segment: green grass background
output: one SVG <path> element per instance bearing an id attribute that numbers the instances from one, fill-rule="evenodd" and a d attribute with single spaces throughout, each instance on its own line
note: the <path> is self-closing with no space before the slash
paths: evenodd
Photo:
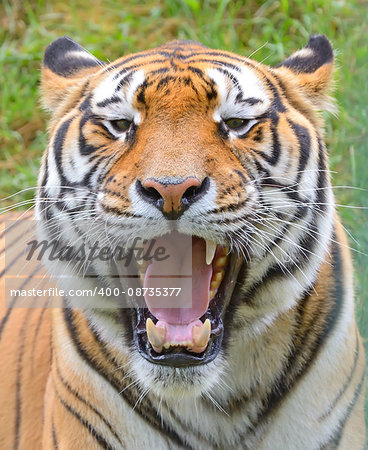
<path id="1" fill-rule="evenodd" d="M 35 184 L 40 158 L 46 143 L 46 116 L 39 106 L 38 82 L 43 51 L 52 40 L 66 34 L 70 36 L 102 60 L 113 60 L 124 54 L 150 48 L 176 38 L 197 40 L 208 46 L 230 50 L 248 56 L 255 51 L 253 58 L 270 65 L 279 63 L 295 50 L 305 45 L 311 33 L 324 33 L 332 40 L 337 55 L 336 90 L 335 94 L 339 107 L 339 117 L 327 116 L 327 139 L 334 185 L 350 187 L 335 189 L 338 204 L 346 206 L 339 208 L 345 227 L 350 231 L 356 272 L 357 317 L 361 332 L 368 349 L 368 257 L 361 253 L 368 253 L 368 203 L 368 89 L 367 85 L 368 43 L 368 2 L 364 0 L 276 0 L 222 1 L 204 0 L 118 1 L 77 0 L 73 2 L 52 1 L 1 1 L 0 13 L 0 199 Z M 34 191 L 30 190 L 0 202 L 0 209 L 16 202 L 31 199 Z"/>

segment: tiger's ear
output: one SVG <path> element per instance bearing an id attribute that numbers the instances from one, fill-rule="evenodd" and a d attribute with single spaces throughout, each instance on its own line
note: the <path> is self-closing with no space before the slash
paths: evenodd
<path id="1" fill-rule="evenodd" d="M 92 74 L 98 71 L 104 64 L 69 37 L 65 36 L 57 39 L 50 44 L 46 49 L 43 60 L 42 69 L 41 90 L 43 103 L 45 107 L 52 111 L 58 106 L 72 86 Z"/>
<path id="2" fill-rule="evenodd" d="M 304 48 L 295 52 L 283 62 L 274 68 L 275 71 L 284 83 L 286 90 L 289 91 L 289 98 L 293 98 L 293 95 L 302 95 L 307 102 L 312 104 L 313 107 L 318 110 L 328 110 L 335 113 L 335 107 L 333 102 L 329 95 L 333 87 L 333 80 L 334 58 L 333 49 L 331 44 L 325 35 L 311 35 L 307 44 Z"/>

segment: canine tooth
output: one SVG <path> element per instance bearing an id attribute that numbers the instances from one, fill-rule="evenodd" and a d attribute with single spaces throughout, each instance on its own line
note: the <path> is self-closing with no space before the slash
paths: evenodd
<path id="1" fill-rule="evenodd" d="M 150 317 L 146 321 L 146 326 L 147 336 L 149 341 L 156 352 L 161 352 L 163 344 L 166 349 L 166 343 L 164 344 L 166 334 L 166 329 L 163 327 L 157 327 L 154 323 Z"/>
<path id="2" fill-rule="evenodd" d="M 218 258 L 217 258 L 215 262 L 216 263 L 216 267 L 224 267 L 226 265 L 227 261 L 227 256 L 223 256 Z"/>
<path id="3" fill-rule="evenodd" d="M 206 261 L 207 265 L 209 265 L 211 264 L 215 254 L 216 250 L 217 244 L 212 241 L 208 240 L 206 240 Z"/>
<path id="4" fill-rule="evenodd" d="M 211 289 L 209 292 L 209 299 L 212 300 L 215 296 L 216 294 L 216 290 Z"/>
<path id="5" fill-rule="evenodd" d="M 211 324 L 209 319 L 206 319 L 203 325 L 201 326 L 194 326 L 192 332 L 193 340 L 194 344 L 198 347 L 203 347 L 207 345 L 210 337 L 211 329 Z"/>

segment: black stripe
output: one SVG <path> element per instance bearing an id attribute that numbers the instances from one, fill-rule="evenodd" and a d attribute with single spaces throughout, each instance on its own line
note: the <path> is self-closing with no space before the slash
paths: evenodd
<path id="1" fill-rule="evenodd" d="M 86 143 L 86 140 L 83 133 L 83 128 L 84 126 L 90 118 L 89 112 L 87 111 L 86 111 L 80 120 L 79 127 L 79 151 L 81 155 L 86 156 L 87 156 L 99 149 L 98 145 L 97 147 Z"/>
<path id="2" fill-rule="evenodd" d="M 355 354 L 352 368 L 348 377 L 343 386 L 340 390 L 338 394 L 335 398 L 330 404 L 327 411 L 321 416 L 320 416 L 318 420 L 321 421 L 327 418 L 335 407 L 338 402 L 344 394 L 350 385 L 356 370 L 360 352 L 359 351 L 359 338 L 357 330 L 356 331 L 356 343 Z"/>
<path id="3" fill-rule="evenodd" d="M 209 101 L 215 98 L 217 98 L 217 93 L 214 86 L 214 82 L 211 80 L 209 78 L 201 69 L 188 65 L 186 69 L 197 75 L 200 79 L 200 80 L 206 84 L 207 88 L 205 87 L 207 98 Z"/>
<path id="4" fill-rule="evenodd" d="M 174 82 L 180 78 L 172 75 L 168 75 L 160 79 L 156 86 L 156 90 L 158 90 L 163 87 L 166 87 L 170 81 Z"/>
<path id="5" fill-rule="evenodd" d="M 147 76 L 154 76 L 154 75 L 166 73 L 170 71 L 170 68 L 166 67 L 157 69 L 147 72 Z"/>
<path id="6" fill-rule="evenodd" d="M 365 384 L 365 367 L 362 376 L 358 386 L 356 387 L 353 398 L 346 411 L 338 426 L 338 430 L 332 441 L 329 442 L 330 445 L 333 445 L 333 448 L 338 448 L 344 431 L 345 426 L 359 398 L 362 389 Z"/>
<path id="7" fill-rule="evenodd" d="M 6 235 L 6 233 L 8 233 L 12 230 L 17 227 L 24 222 L 24 221 L 29 220 L 27 216 L 26 217 L 22 217 L 12 220 L 14 219 L 6 219 L 5 217 L 2 223 L 11 222 L 11 225 L 7 227 L 6 227 L 4 231 L 0 233 L 0 239 L 3 239 Z M 4 250 L 6 248 L 2 249 L 1 250 L 0 255 Z"/>
<path id="8" fill-rule="evenodd" d="M 133 75 L 133 72 L 129 72 L 120 80 L 115 90 L 115 92 L 116 92 L 122 89 L 129 84 L 132 79 Z"/>
<path id="9" fill-rule="evenodd" d="M 276 165 L 279 160 L 281 148 L 280 147 L 279 137 L 277 128 L 276 128 L 278 124 L 278 118 L 279 117 L 275 118 L 275 122 L 271 124 L 272 145 L 273 150 L 272 151 L 272 157 L 270 158 L 266 158 L 267 162 L 272 165 Z"/>
<path id="10" fill-rule="evenodd" d="M 59 394 L 55 388 L 55 390 L 56 394 L 60 402 L 65 408 L 65 409 L 73 415 L 88 431 L 92 437 L 96 440 L 101 447 L 106 450 L 116 450 L 106 441 L 102 435 L 97 432 L 95 428 L 76 411 L 68 404 L 63 400 Z"/>
<path id="11" fill-rule="evenodd" d="M 74 389 L 70 385 L 64 378 L 61 373 L 57 357 L 56 359 L 56 368 L 57 374 L 61 382 L 66 389 L 70 394 L 74 396 L 86 406 L 94 412 L 110 431 L 117 441 L 123 446 L 123 444 L 120 439 L 120 438 L 112 427 L 112 426 L 98 410 L 86 400 Z"/>
<path id="12" fill-rule="evenodd" d="M 278 188 L 291 199 L 301 204 L 309 203 L 310 199 L 309 198 L 305 199 L 299 196 L 298 192 L 296 192 L 295 187 L 295 183 L 289 184 L 290 185 L 284 184 L 283 184 L 273 179 L 265 174 L 266 177 L 267 178 L 261 181 L 261 186 L 263 187 Z M 262 169 L 262 165 L 259 169 L 260 170 Z"/>
<path id="13" fill-rule="evenodd" d="M 137 93 L 137 101 L 143 104 L 144 105 L 146 105 L 145 94 L 146 91 L 149 85 L 153 84 L 152 83 L 148 83 L 146 79 L 139 87 Z"/>
<path id="14" fill-rule="evenodd" d="M 242 103 L 246 103 L 250 105 L 254 105 L 259 103 L 263 103 L 263 100 L 254 97 L 250 97 L 248 98 L 237 98 L 236 101 Z"/>
<path id="15" fill-rule="evenodd" d="M 204 61 L 202 57 L 223 57 L 229 60 L 236 62 L 242 63 L 247 62 L 240 57 L 236 56 L 232 54 L 219 51 L 214 51 L 210 50 L 205 52 L 199 51 L 192 52 L 186 55 L 178 55 L 179 59 L 186 60 L 193 59 L 193 63 L 194 62 Z M 210 62 L 214 61 L 219 62 L 224 65 L 231 67 L 231 63 L 226 63 L 226 61 L 218 61 L 214 59 L 205 59 L 206 62 Z M 170 56 L 170 53 L 166 53 L 165 57 L 166 56 Z"/>
<path id="16" fill-rule="evenodd" d="M 239 81 L 235 76 L 225 69 L 224 69 L 221 67 L 217 69 L 217 70 L 222 73 L 229 79 L 232 81 L 233 87 L 234 88 L 238 91 L 238 93 L 236 97 L 236 102 L 238 99 L 239 94 L 241 100 L 243 92 L 239 89 Z"/>
<path id="17" fill-rule="evenodd" d="M 318 173 L 318 177 L 316 195 L 316 200 L 315 204 L 312 204 L 313 208 L 313 217 L 308 226 L 309 232 L 302 237 L 298 239 L 298 245 L 313 252 L 315 248 L 319 245 L 318 238 L 318 224 L 319 216 L 326 211 L 328 205 L 325 205 L 326 199 L 326 187 L 328 187 L 328 182 L 326 176 L 326 169 L 327 171 L 323 145 L 322 143 L 320 150 L 318 166 L 319 171 Z M 299 264 L 307 262 L 308 258 L 308 254 L 300 254 L 299 259 Z"/>
<path id="18" fill-rule="evenodd" d="M 0 324 L 0 341 L 4 329 L 6 324 L 15 305 L 18 298 L 18 296 L 15 296 L 12 301 L 11 303 L 7 308 L 6 313 L 2 320 Z M 31 274 L 28 278 L 24 280 L 24 282 L 20 285 L 19 290 L 23 290 L 31 278 L 37 273 L 40 267 L 37 267 Z M 1 279 L 1 274 L 0 277 Z"/>
<path id="19" fill-rule="evenodd" d="M 207 213 L 213 213 L 232 212 L 236 211 L 242 207 L 247 205 L 248 203 L 249 205 L 249 198 L 246 198 L 246 199 L 238 203 L 234 204 L 225 205 L 221 207 L 211 210 Z M 234 222 L 243 220 L 243 218 L 239 218 L 233 219 L 235 218 L 227 219 L 222 219 L 221 217 L 221 223 L 236 223 Z M 208 222 L 214 223 L 218 223 L 218 219 L 214 221 L 210 221 Z"/>
<path id="20" fill-rule="evenodd" d="M 30 308 L 27 310 L 25 319 L 20 329 L 19 339 L 20 343 L 17 352 L 18 356 L 17 360 L 16 375 L 16 391 L 15 393 L 16 397 L 15 420 L 15 439 L 13 448 L 16 450 L 19 448 L 20 433 L 20 429 L 22 417 L 22 396 L 21 392 L 22 384 L 21 380 L 23 371 L 23 361 L 25 346 L 25 337 L 28 325 L 29 320 L 31 315 L 34 311 L 33 307 L 35 300 L 36 296 L 32 301 Z"/>
<path id="21" fill-rule="evenodd" d="M 102 120 L 95 119 L 91 119 L 91 121 L 92 123 L 100 128 L 102 128 L 104 132 L 102 132 L 99 130 L 94 130 L 93 133 L 95 134 L 99 134 L 107 138 L 108 139 L 113 140 L 115 141 L 119 139 L 117 136 L 113 135 L 110 131 L 101 121 Z"/>
<path id="22" fill-rule="evenodd" d="M 56 166 L 61 182 L 60 184 L 65 186 L 72 185 L 66 178 L 64 175 L 63 170 L 62 157 L 64 144 L 67 133 L 72 122 L 77 116 L 74 116 L 64 121 L 58 129 L 53 143 L 54 157 Z"/>
<path id="23" fill-rule="evenodd" d="M 223 69 L 224 66 L 236 71 L 236 72 L 240 72 L 240 67 L 230 63 L 223 61 L 214 59 L 198 58 L 200 59 L 190 60 L 192 61 L 187 61 L 188 64 L 195 63 L 207 63 L 212 64 L 217 67 L 215 68 L 218 69 Z M 245 61 L 241 61 L 244 63 L 245 65 Z"/>
<path id="24" fill-rule="evenodd" d="M 136 214 L 130 213 L 124 210 L 125 209 L 121 209 L 114 207 L 110 207 L 102 203 L 100 205 L 103 210 L 108 213 L 111 213 L 120 217 L 127 217 L 142 218 L 143 216 Z"/>
<path id="25" fill-rule="evenodd" d="M 10 261 L 0 273 L 0 278 L 2 278 L 14 265 L 17 262 L 21 256 L 25 254 L 27 249 L 25 248 L 24 248 L 18 253 L 17 253 L 16 257 Z M 39 266 L 38 269 L 40 268 Z"/>
<path id="26" fill-rule="evenodd" d="M 295 134 L 299 142 L 299 154 L 300 152 L 299 160 L 299 164 L 297 178 L 296 182 L 299 183 L 300 180 L 309 158 L 311 141 L 309 131 L 304 127 L 294 122 L 290 119 L 287 119 L 288 122 Z"/>
<path id="27" fill-rule="evenodd" d="M 55 450 L 58 450 L 58 443 L 56 430 L 54 422 L 54 417 L 52 417 L 52 436 L 53 446 Z"/>
<path id="28" fill-rule="evenodd" d="M 267 270 L 263 275 L 261 279 L 254 283 L 245 293 L 248 305 L 255 305 L 256 296 L 258 291 L 267 285 L 275 283 L 278 277 L 284 278 L 293 276 L 295 272 L 303 270 L 302 264 L 308 262 L 309 255 L 313 252 L 314 245 L 319 242 L 317 237 L 309 232 L 317 228 L 313 220 L 308 225 L 309 231 L 306 236 L 299 238 L 295 245 L 301 248 L 296 259 L 296 255 L 290 262 L 281 264 L 277 261 L 272 265 L 269 266 Z M 283 226 L 267 246 L 266 250 L 271 253 L 274 248 L 278 246 L 292 226 L 296 222 L 304 217 L 308 210 L 306 206 L 298 209 L 297 213 Z M 233 220 L 232 223 L 237 222 Z M 306 252 L 302 250 L 307 250 Z"/>
<path id="29" fill-rule="evenodd" d="M 32 367 L 32 373 L 33 375 L 34 367 L 34 360 L 36 343 L 39 333 L 41 326 L 43 321 L 44 315 L 47 309 L 47 306 L 44 306 L 41 312 L 40 312 L 36 327 L 33 338 L 31 348 L 31 358 L 30 356 Z M 49 301 L 50 299 L 49 297 L 46 303 L 46 305 Z"/>
<path id="30" fill-rule="evenodd" d="M 259 155 L 251 154 L 251 159 L 258 173 L 257 172 L 257 176 L 253 174 L 253 178 L 254 180 L 258 178 L 259 177 L 263 178 L 270 179 L 270 171 L 260 163 L 258 156 Z M 263 184 L 266 182 L 264 181 L 261 183 Z"/>
<path id="31" fill-rule="evenodd" d="M 334 301 L 334 305 L 332 309 L 329 313 L 327 319 L 323 332 L 319 338 L 319 344 L 320 346 L 325 342 L 327 338 L 333 330 L 335 326 L 339 319 L 341 312 L 344 299 L 344 279 L 343 258 L 341 254 L 340 244 L 337 240 L 336 234 L 334 232 L 332 239 L 333 239 L 332 248 L 332 265 L 333 271 L 334 287 L 333 292 L 331 296 Z"/>
<path id="32" fill-rule="evenodd" d="M 19 242 L 20 237 L 24 238 L 25 236 L 24 232 L 21 236 L 16 236 L 9 244 L 5 243 L 4 247 L 0 250 L 0 256 L 4 253 L 5 253 L 7 248 L 11 248 L 15 245 L 20 243 Z M 25 253 L 26 250 L 24 248 L 21 254 Z M 4 256 L 6 260 L 6 256 L 4 254 Z M 1 274 L 0 276 L 1 278 Z"/>
<path id="33" fill-rule="evenodd" d="M 303 226 L 308 228 L 308 232 L 297 240 L 294 245 L 295 249 L 299 247 L 299 251 L 297 255 L 293 255 L 293 259 L 289 263 L 285 263 L 283 267 L 292 272 L 296 268 L 297 270 L 302 269 L 299 264 L 302 262 L 307 262 L 308 257 L 311 253 L 311 250 L 313 246 L 313 241 L 318 241 L 318 236 L 316 237 L 317 228 L 313 220 L 307 224 L 309 225 L 303 224 Z M 286 222 L 277 233 L 270 243 L 267 244 L 267 250 L 271 251 L 285 240 L 285 237 L 292 227 L 298 225 L 298 221 L 304 219 L 307 214 L 311 209 L 307 206 L 301 206 L 298 204 L 294 206 L 297 208 L 296 212 L 292 218 L 291 218 L 279 212 L 273 213 L 276 219 L 277 217 L 281 223 Z M 271 206 L 268 206 L 261 197 L 260 203 L 265 205 L 265 208 L 272 210 Z M 305 250 L 307 250 L 308 255 L 305 255 Z M 311 236 L 312 240 L 306 240 Z M 299 268 L 295 266 L 298 264 Z"/>
<path id="34" fill-rule="evenodd" d="M 92 95 L 93 94 L 89 94 L 86 98 L 82 100 L 79 107 L 79 111 L 83 113 L 84 112 L 88 110 L 90 110 Z"/>
<path id="35" fill-rule="evenodd" d="M 272 141 L 272 153 L 270 157 L 266 152 L 256 149 L 251 149 L 260 156 L 271 165 L 274 166 L 278 163 L 281 151 L 279 139 L 279 134 L 277 128 L 279 118 L 277 113 L 273 113 L 272 122 L 270 127 L 271 131 Z"/>
<path id="36" fill-rule="evenodd" d="M 90 157 L 90 162 L 93 163 L 90 169 L 85 175 L 82 181 L 82 184 L 89 187 L 90 191 L 94 191 L 95 184 L 92 182 L 92 178 L 100 168 L 101 164 L 106 162 L 108 163 L 112 160 L 111 159 L 110 157 L 108 161 L 105 155 L 99 155 L 97 154 L 92 157 Z M 98 178 L 100 180 L 104 177 L 106 173 L 101 168 L 101 172 Z M 81 203 L 80 209 L 86 211 L 87 211 L 86 205 L 82 204 Z M 91 205 L 93 208 L 93 203 Z"/>
<path id="37" fill-rule="evenodd" d="M 147 51 L 149 52 L 135 54 L 126 58 L 118 63 L 114 63 L 111 65 L 107 66 L 105 70 L 106 72 L 110 72 L 134 60 L 144 58 L 151 56 L 158 56 L 154 54 L 153 55 L 152 51 Z M 152 61 L 148 60 L 148 61 L 144 63 L 148 65 L 155 63 L 153 62 L 164 63 L 166 59 L 161 59 L 158 61 Z M 125 68 L 121 71 L 123 74 L 125 70 L 130 69 L 132 68 L 130 67 L 129 68 Z M 119 75 L 116 76 L 120 76 L 120 72 L 119 71 Z M 134 68 L 137 66 L 133 66 Z"/>
<path id="38" fill-rule="evenodd" d="M 115 95 L 102 101 L 97 103 L 97 106 L 102 108 L 110 105 L 113 104 L 122 102 L 122 98 Z"/>
<path id="39" fill-rule="evenodd" d="M 249 182 L 250 181 L 242 171 L 237 169 L 234 169 L 234 171 L 238 176 L 239 174 L 239 176 L 245 185 L 247 185 Z"/>
<path id="40" fill-rule="evenodd" d="M 328 186 L 327 171 L 328 168 L 326 159 L 325 150 L 324 144 L 321 138 L 318 135 L 319 155 L 318 168 L 319 172 L 318 173 L 318 177 L 317 188 L 318 186 L 317 195 L 317 204 L 319 211 L 324 212 L 327 208 L 328 205 L 325 204 L 327 195 L 325 187 Z"/>

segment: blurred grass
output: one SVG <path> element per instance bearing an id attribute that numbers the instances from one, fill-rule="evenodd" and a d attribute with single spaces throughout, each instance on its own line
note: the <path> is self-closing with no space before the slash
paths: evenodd
<path id="1" fill-rule="evenodd" d="M 54 39 L 66 34 L 70 36 L 102 60 L 112 60 L 124 54 L 150 48 L 176 38 L 197 40 L 208 46 L 226 49 L 248 56 L 255 51 L 253 58 L 271 65 L 278 63 L 295 50 L 304 46 L 310 33 L 325 33 L 332 41 L 337 52 L 336 95 L 340 112 L 337 118 L 327 117 L 327 143 L 329 148 L 335 186 L 349 186 L 368 189 L 368 90 L 366 86 L 368 57 L 367 30 L 368 7 L 366 0 L 250 0 L 246 2 L 238 0 L 168 0 L 140 2 L 135 0 L 115 1 L 77 0 L 69 3 L 58 1 L 18 1 L 2 1 L 0 11 L 0 199 L 28 187 L 35 186 L 40 157 L 46 143 L 46 117 L 39 106 L 38 85 L 40 66 L 44 49 Z M 368 257 L 360 253 L 368 253 L 368 212 L 363 209 L 341 207 L 340 211 L 344 224 L 354 238 L 351 242 L 355 259 L 358 322 L 367 348 L 368 332 Z M 368 208 L 368 191 L 348 188 L 335 188 L 338 204 Z M 12 197 L 11 203 L 33 198 L 33 190 Z M 0 203 L 0 207 L 10 203 L 9 199 Z"/>

